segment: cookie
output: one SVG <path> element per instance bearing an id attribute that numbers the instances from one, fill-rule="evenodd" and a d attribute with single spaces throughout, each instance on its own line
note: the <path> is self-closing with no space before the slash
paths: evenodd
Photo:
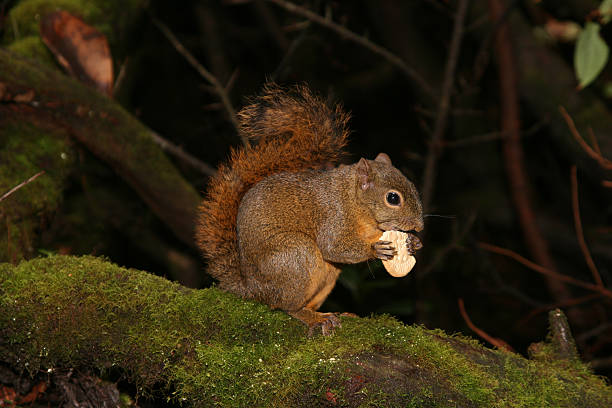
<path id="1" fill-rule="evenodd" d="M 392 259 L 387 261 L 385 260 L 382 261 L 385 268 L 389 274 L 395 277 L 402 277 L 408 274 L 412 269 L 416 263 L 416 259 L 408 249 L 406 242 L 409 234 L 398 231 L 385 231 L 380 239 L 383 241 L 390 241 L 397 251 L 397 254 Z"/>

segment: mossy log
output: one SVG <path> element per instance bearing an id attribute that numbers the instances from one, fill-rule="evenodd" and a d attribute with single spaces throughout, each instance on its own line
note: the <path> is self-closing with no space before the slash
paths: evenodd
<path id="1" fill-rule="evenodd" d="M 200 198 L 198 193 L 182 176 L 152 139 L 151 131 L 112 100 L 58 71 L 0 48 L 0 118 L 11 118 L 6 120 L 0 120 L 0 125 L 19 123 L 25 123 L 49 133 L 66 132 L 111 166 L 121 177 L 127 181 L 160 219 L 184 242 L 192 246 L 196 213 Z"/>
<path id="2" fill-rule="evenodd" d="M 156 390 L 187 406 L 301 406 L 528 407 L 595 407 L 612 406 L 612 388 L 573 356 L 574 349 L 561 319 L 562 336 L 552 334 L 549 341 L 532 347 L 534 358 L 530 360 L 506 351 L 488 349 L 469 339 L 419 327 L 407 326 L 388 316 L 342 319 L 342 325 L 333 335 L 308 337 L 302 324 L 280 311 L 272 311 L 264 305 L 243 300 L 214 288 L 193 290 L 141 271 L 119 267 L 105 260 L 93 257 L 54 256 L 23 262 L 18 265 L 0 264 L 0 361 L 14 370 L 31 374 L 59 372 L 69 370 L 101 374 L 118 371 L 144 395 Z"/>

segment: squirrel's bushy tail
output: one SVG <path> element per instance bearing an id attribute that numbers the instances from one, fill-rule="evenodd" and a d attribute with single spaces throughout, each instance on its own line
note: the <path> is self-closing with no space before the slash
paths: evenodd
<path id="1" fill-rule="evenodd" d="M 229 161 L 219 167 L 218 172 L 211 180 L 205 198 L 200 206 L 200 216 L 196 236 L 199 247 L 208 261 L 209 273 L 220 281 L 221 287 L 230 291 L 240 293 L 240 269 L 236 230 L 236 221 L 239 204 L 245 193 L 255 184 L 270 175 L 282 172 L 295 172 L 337 164 L 343 155 L 349 132 L 347 126 L 349 115 L 338 105 L 330 107 L 321 99 L 313 95 L 307 87 L 297 86 L 284 90 L 275 85 L 267 85 L 262 94 L 239 112 L 240 130 L 253 142 L 253 146 L 239 148 L 232 151 Z"/>

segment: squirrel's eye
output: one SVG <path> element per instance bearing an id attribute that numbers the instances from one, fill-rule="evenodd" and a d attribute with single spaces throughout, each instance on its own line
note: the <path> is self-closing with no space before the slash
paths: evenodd
<path id="1" fill-rule="evenodd" d="M 386 198 L 387 203 L 393 206 L 399 206 L 401 202 L 401 198 L 399 194 L 395 191 L 391 191 L 387 193 Z"/>

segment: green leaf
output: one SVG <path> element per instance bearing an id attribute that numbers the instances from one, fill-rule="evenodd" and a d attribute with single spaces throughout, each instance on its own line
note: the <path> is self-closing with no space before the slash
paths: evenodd
<path id="1" fill-rule="evenodd" d="M 603 24 L 605 24 L 609 22 L 612 18 L 612 0 L 603 0 L 599 8 L 599 12 L 601 16 L 601 20 Z"/>
<path id="2" fill-rule="evenodd" d="M 574 64 L 575 70 L 579 83 L 579 88 L 583 88 L 590 84 L 599 74 L 606 64 L 609 54 L 609 48 L 599 35 L 600 25 L 593 22 L 588 22 L 583 30 L 577 39 L 574 57 Z"/>

